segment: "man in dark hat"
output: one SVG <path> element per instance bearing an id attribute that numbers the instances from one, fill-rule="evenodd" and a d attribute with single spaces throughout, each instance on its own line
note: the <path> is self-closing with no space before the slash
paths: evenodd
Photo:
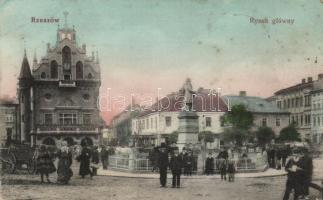
<path id="1" fill-rule="evenodd" d="M 166 187 L 167 177 L 167 169 L 169 165 L 168 156 L 168 149 L 166 147 L 165 143 L 161 143 L 161 145 L 159 149 L 158 164 L 160 176 L 160 181 L 161 187 Z"/>

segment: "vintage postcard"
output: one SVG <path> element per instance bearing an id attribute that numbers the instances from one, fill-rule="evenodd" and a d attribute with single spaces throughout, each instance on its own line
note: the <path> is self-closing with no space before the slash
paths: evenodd
<path id="1" fill-rule="evenodd" d="M 137 0 L 0 0 L 0 200 L 93 200 L 195 199 L 240 200 L 319 200 L 323 197 L 323 0 L 318 0 Z"/>

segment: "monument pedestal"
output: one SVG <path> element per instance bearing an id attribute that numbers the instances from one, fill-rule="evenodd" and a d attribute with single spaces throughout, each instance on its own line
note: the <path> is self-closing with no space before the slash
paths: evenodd
<path id="1" fill-rule="evenodd" d="M 179 114 L 178 119 L 179 119 L 178 138 L 177 145 L 179 149 L 179 151 L 182 151 L 183 147 L 187 144 L 194 144 L 198 143 L 198 133 L 199 129 L 198 116 L 196 113 L 197 112 L 187 111 L 183 111 Z"/>

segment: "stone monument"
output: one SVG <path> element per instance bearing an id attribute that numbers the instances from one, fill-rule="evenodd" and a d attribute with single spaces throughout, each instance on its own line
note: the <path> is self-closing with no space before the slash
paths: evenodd
<path id="1" fill-rule="evenodd" d="M 180 90 L 184 97 L 183 106 L 180 113 L 178 117 L 179 121 L 178 136 L 177 145 L 180 151 L 182 151 L 183 147 L 187 144 L 194 144 L 198 143 L 198 135 L 199 129 L 198 116 L 194 110 L 193 112 L 193 105 L 194 93 L 195 93 L 192 89 L 192 85 L 190 79 L 188 78 L 185 82 L 181 90 Z"/>

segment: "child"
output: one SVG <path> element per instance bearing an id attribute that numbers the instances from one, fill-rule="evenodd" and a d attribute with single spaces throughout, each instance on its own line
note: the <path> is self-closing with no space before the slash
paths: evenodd
<path id="1" fill-rule="evenodd" d="M 40 173 L 41 177 L 41 183 L 44 183 L 44 176 L 45 174 L 48 183 L 50 183 L 49 176 L 49 174 L 55 172 L 56 170 L 55 164 L 54 166 L 51 156 L 46 147 L 47 146 L 42 145 L 41 144 L 39 151 L 39 153 L 37 157 L 37 172 Z"/>
<path id="2" fill-rule="evenodd" d="M 170 165 L 169 165 L 172 172 L 173 177 L 172 186 L 173 188 L 177 187 L 178 189 L 180 186 L 180 179 L 183 163 L 181 156 L 179 154 L 178 149 L 174 150 L 174 154 L 171 158 L 170 163 Z"/>
<path id="3" fill-rule="evenodd" d="M 228 162 L 228 168 L 227 170 L 228 174 L 229 182 L 234 182 L 234 177 L 236 169 L 235 168 L 235 161 L 233 159 L 229 159 Z"/>

